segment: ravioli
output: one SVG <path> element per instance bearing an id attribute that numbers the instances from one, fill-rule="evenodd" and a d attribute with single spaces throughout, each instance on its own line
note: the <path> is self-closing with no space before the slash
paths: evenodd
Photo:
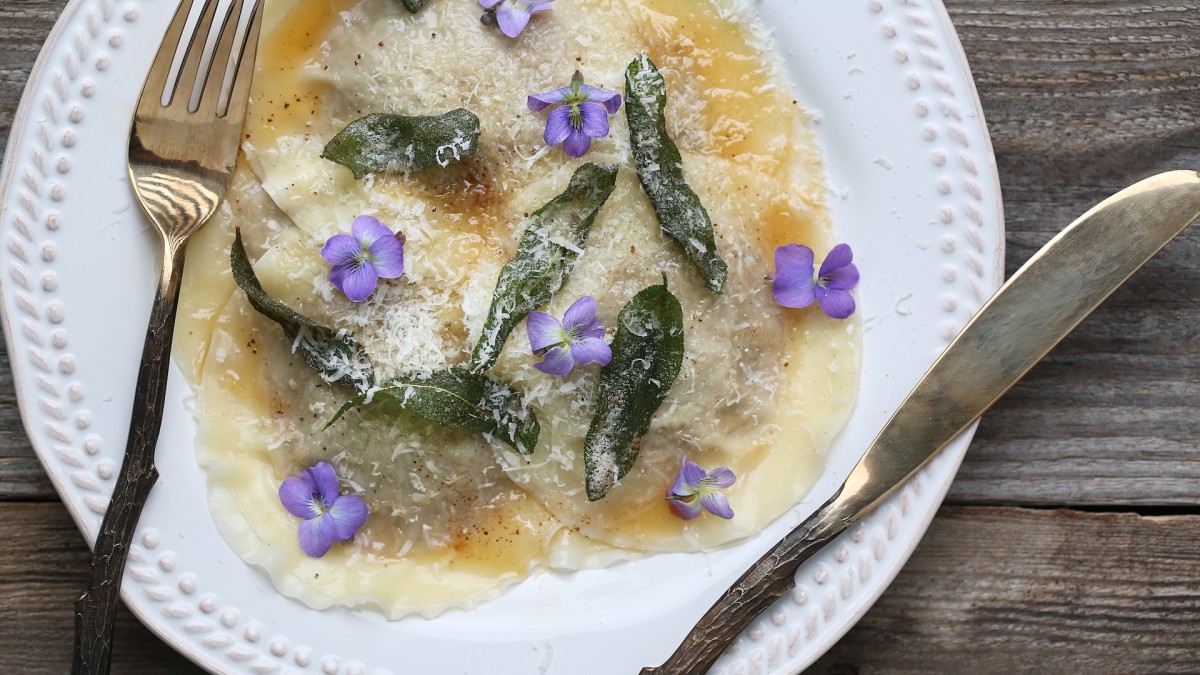
<path id="1" fill-rule="evenodd" d="M 280 591 L 315 607 L 370 607 L 392 618 L 472 606 L 538 570 L 587 568 L 658 552 L 707 550 L 752 535 L 800 500 L 820 472 L 830 441 L 844 423 L 856 396 L 860 361 L 860 323 L 777 306 L 765 281 L 776 245 L 804 242 L 822 256 L 835 242 L 827 213 L 820 156 L 805 113 L 794 101 L 770 42 L 747 3 L 736 0 L 572 0 L 536 17 L 516 41 L 480 25 L 477 2 L 440 0 L 411 15 L 395 0 L 270 1 L 243 148 L 233 187 L 220 212 L 190 246 L 177 332 L 176 356 L 196 390 L 197 459 L 206 470 L 210 508 L 221 533 L 242 558 L 265 569 Z M 636 466 L 600 502 L 584 495 L 582 443 L 590 420 L 598 370 L 590 365 L 561 378 L 535 371 L 523 323 L 512 333 L 490 375 L 520 390 L 541 421 L 541 437 L 528 457 L 478 433 L 447 430 L 384 404 L 367 406 L 325 427 L 349 394 L 319 380 L 273 323 L 256 313 L 230 279 L 228 255 L 234 225 L 239 226 L 266 292 L 320 323 L 351 332 L 382 377 L 465 365 L 481 331 L 499 271 L 516 249 L 524 217 L 557 194 L 583 160 L 618 164 L 617 186 L 595 221 L 583 256 L 546 311 L 559 316 L 580 295 L 596 297 L 600 322 L 613 329 L 618 311 L 635 293 L 665 277 L 684 308 L 686 354 L 682 371 L 643 439 Z M 684 156 L 684 172 L 710 213 L 729 277 L 722 295 L 712 294 L 659 225 L 634 173 L 624 112 L 610 118 L 611 132 L 578 161 L 542 143 L 543 117 L 525 109 L 525 95 L 560 87 L 578 67 L 593 85 L 623 92 L 624 66 L 643 50 L 663 69 L 668 85 L 668 128 Z M 478 154 L 414 176 L 373 175 L 357 182 L 344 167 L 319 158 L 326 140 L 364 113 L 435 114 L 465 106 L 482 120 Z M 366 500 L 371 515 L 354 539 L 313 560 L 296 543 L 297 520 L 279 504 L 278 485 L 318 461 L 333 463 L 346 489 Z M 362 213 L 372 215 L 406 236 L 406 272 L 361 303 L 352 303 L 330 286 L 320 245 Z M 671 515 L 663 497 L 685 456 L 705 467 L 729 466 L 739 479 L 726 493 L 737 515 L 729 522 L 708 515 L 686 523 Z"/>

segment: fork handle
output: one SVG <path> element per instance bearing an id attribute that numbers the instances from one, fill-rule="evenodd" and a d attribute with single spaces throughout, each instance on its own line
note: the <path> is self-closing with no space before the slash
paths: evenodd
<path id="1" fill-rule="evenodd" d="M 154 452 L 160 431 L 184 258 L 184 243 L 166 242 L 161 275 L 152 307 L 137 378 L 128 439 L 123 463 L 94 546 L 92 564 L 88 586 L 75 605 L 76 638 L 72 671 L 74 675 L 98 675 L 108 673 L 110 668 L 113 631 L 121 581 L 129 548 L 145 501 L 158 476 L 154 461 Z"/>

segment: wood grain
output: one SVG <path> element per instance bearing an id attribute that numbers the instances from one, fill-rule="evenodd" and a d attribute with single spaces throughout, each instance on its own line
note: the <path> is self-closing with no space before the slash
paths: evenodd
<path id="1" fill-rule="evenodd" d="M 1007 232 L 1007 269 L 1010 274 L 1060 229 L 1103 198 L 1149 175 L 1172 168 L 1200 168 L 1200 2 L 1013 1 L 951 0 L 946 3 L 970 60 L 996 153 L 1002 184 Z M 949 496 L 952 503 L 1056 505 L 1197 505 L 1200 501 L 1200 463 L 1195 462 L 1200 433 L 1200 331 L 1200 227 L 1185 232 L 1107 302 L 987 415 Z"/>
<path id="2" fill-rule="evenodd" d="M 0 151 L 5 149 L 19 99 L 41 46 L 65 4 L 65 0 L 14 0 L 0 4 L 0 43 L 6 47 L 0 50 Z M 28 440 L 21 422 L 8 359 L 6 354 L 0 361 L 0 500 L 15 499 L 53 500 L 57 497 Z"/>
<path id="3" fill-rule="evenodd" d="M 70 672 L 74 631 L 73 604 L 84 588 L 91 555 L 65 509 L 58 503 L 3 503 L 0 518 L 0 541 L 4 550 L 0 554 L 0 673 L 57 674 Z M 117 673 L 195 673 L 203 672 L 149 632 L 135 617 L 122 607 L 118 616 L 112 672 Z"/>
<path id="4" fill-rule="evenodd" d="M 1132 514 L 1107 514 L 978 507 L 944 507 L 908 564 L 864 619 L 831 651 L 812 668 L 812 673 L 849 673 L 962 672 L 968 665 L 972 673 L 1091 673 L 1196 672 L 1200 666 L 1200 516 L 1149 518 Z"/>
<path id="5" fill-rule="evenodd" d="M 10 0 L 0 4 L 0 37 L 5 47 L 0 52 L 0 138 L 7 139 L 18 101 L 36 57 L 46 37 L 65 4 L 65 0 Z"/>

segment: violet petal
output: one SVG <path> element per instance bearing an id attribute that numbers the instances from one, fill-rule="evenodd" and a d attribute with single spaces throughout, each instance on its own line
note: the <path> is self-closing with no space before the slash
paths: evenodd
<path id="1" fill-rule="evenodd" d="M 707 474 L 708 485 L 718 488 L 727 488 L 733 485 L 736 481 L 736 477 L 733 471 L 726 467 L 717 467 Z"/>
<path id="2" fill-rule="evenodd" d="M 841 243 L 832 248 L 820 266 L 818 277 L 823 277 L 835 270 L 850 264 L 853 256 L 851 247 L 847 244 Z"/>
<path id="3" fill-rule="evenodd" d="M 325 462 L 320 462 L 303 472 L 303 479 L 311 482 L 327 510 L 340 493 L 340 486 L 335 469 L 329 464 Z"/>
<path id="4" fill-rule="evenodd" d="M 609 114 L 615 114 L 619 109 L 622 102 L 621 96 L 618 92 L 612 91 L 606 91 L 590 85 L 584 84 L 580 88 L 582 93 L 586 95 L 586 100 L 597 103 L 602 104 L 606 109 Z"/>
<path id="5" fill-rule="evenodd" d="M 856 306 L 853 296 L 849 291 L 828 289 L 818 286 L 814 290 L 817 301 L 822 310 L 829 316 L 836 319 L 844 319 L 853 314 Z"/>
<path id="6" fill-rule="evenodd" d="M 569 334 L 574 333 L 578 335 L 584 329 L 596 323 L 597 302 L 593 296 L 583 296 L 578 299 L 564 312 L 562 324 L 563 330 Z"/>
<path id="7" fill-rule="evenodd" d="M 814 286 L 811 277 L 807 277 L 796 271 L 791 272 L 778 272 L 772 284 L 772 292 L 777 303 L 782 306 L 794 308 L 801 308 L 809 306 L 815 301 Z"/>
<path id="8" fill-rule="evenodd" d="M 775 254 L 776 274 L 771 286 L 777 304 L 789 307 L 797 308 L 809 306 L 815 299 L 813 274 L 814 270 L 812 250 L 806 246 L 793 244 L 776 247 Z"/>
<path id="9" fill-rule="evenodd" d="M 563 103 L 571 92 L 570 87 L 561 87 L 552 91 L 529 95 L 527 98 L 527 105 L 531 111 L 538 112 L 551 105 Z"/>
<path id="10" fill-rule="evenodd" d="M 684 520 L 691 520 L 700 515 L 702 509 L 698 500 L 693 499 L 689 502 L 669 498 L 667 501 L 669 508 L 674 515 Z"/>
<path id="11" fill-rule="evenodd" d="M 591 138 L 581 130 L 576 130 L 572 129 L 562 144 L 565 152 L 569 157 L 576 158 L 583 156 L 590 147 L 591 142 Z M 562 110 L 567 107 L 565 106 L 555 111 Z"/>
<path id="12" fill-rule="evenodd" d="M 377 274 L 372 263 L 365 261 L 360 265 L 335 266 L 330 273 L 330 279 L 352 302 L 361 302 L 371 295 L 377 284 Z M 335 272 L 338 276 L 335 281 Z"/>
<path id="13" fill-rule="evenodd" d="M 366 215 L 360 215 L 351 222 L 351 235 L 358 240 L 363 251 L 369 248 L 380 238 L 394 236 L 389 228 L 374 217 Z"/>
<path id="14" fill-rule="evenodd" d="M 565 332 L 557 319 L 546 313 L 539 311 L 531 311 L 527 317 L 527 330 L 529 337 L 531 350 L 535 353 L 554 346 L 562 344 L 565 340 Z"/>
<path id="15" fill-rule="evenodd" d="M 678 473 L 672 489 L 673 493 L 677 495 L 687 495 L 694 494 L 705 478 L 706 474 L 702 468 L 694 462 L 688 461 L 685 458 Z"/>
<path id="16" fill-rule="evenodd" d="M 574 366 L 575 362 L 570 349 L 562 346 L 558 346 L 548 351 L 541 362 L 534 364 L 535 368 L 544 373 L 552 375 L 565 376 L 570 373 Z"/>
<path id="17" fill-rule="evenodd" d="M 505 0 L 478 0 L 481 7 L 485 9 L 491 9 L 497 4 Z"/>
<path id="18" fill-rule="evenodd" d="M 734 513 L 726 497 L 722 494 L 718 492 L 709 492 L 701 496 L 699 501 L 703 508 L 707 510 L 714 515 L 724 519 L 733 519 Z"/>
<path id="19" fill-rule="evenodd" d="M 852 263 L 842 266 L 820 276 L 820 284 L 831 290 L 837 290 L 848 291 L 854 288 L 858 284 L 860 277 L 857 267 Z"/>
<path id="20" fill-rule="evenodd" d="M 582 131 L 588 136 L 592 138 L 599 138 L 607 136 L 609 132 L 608 114 L 604 106 L 598 103 L 590 102 L 579 103 L 579 107 L 582 118 Z"/>
<path id="21" fill-rule="evenodd" d="M 332 519 L 323 515 L 312 519 L 301 522 L 298 531 L 300 548 L 310 557 L 318 558 L 324 555 L 332 546 L 335 540 L 335 532 Z"/>
<path id="22" fill-rule="evenodd" d="M 362 499 L 355 495 L 342 495 L 337 497 L 326 516 L 333 524 L 336 539 L 340 541 L 351 539 L 366 521 L 368 510 Z"/>
<path id="23" fill-rule="evenodd" d="M 597 320 L 593 319 L 592 321 L 585 325 L 577 327 L 576 332 L 577 339 L 602 339 L 605 334 L 605 327 Z"/>
<path id="24" fill-rule="evenodd" d="M 572 131 L 570 123 L 570 106 L 563 105 L 557 108 L 549 113 L 543 138 L 546 144 L 552 147 L 561 144 L 568 138 Z"/>
<path id="25" fill-rule="evenodd" d="M 404 255 L 404 246 L 400 239 L 389 231 L 387 235 L 377 239 L 369 248 L 370 259 L 379 278 L 392 279 L 402 276 L 405 270 Z"/>
<path id="26" fill-rule="evenodd" d="M 787 244 L 775 248 L 774 259 L 777 275 L 781 274 L 786 271 L 795 270 L 812 279 L 813 274 L 814 262 L 814 253 L 810 247 L 799 244 Z"/>
<path id="27" fill-rule="evenodd" d="M 511 2 L 504 2 L 496 11 L 496 15 L 497 21 L 502 33 L 511 38 L 516 38 L 524 29 L 527 25 L 532 14 L 527 10 L 518 8 Z"/>
<path id="28" fill-rule="evenodd" d="M 329 275 L 329 279 L 332 285 L 339 290 L 344 292 L 344 288 L 346 277 L 355 269 L 359 266 L 359 263 L 353 260 L 336 263 L 331 269 Z"/>
<path id="29" fill-rule="evenodd" d="M 785 269 L 809 269 L 809 276 L 812 276 L 812 260 L 814 256 L 811 249 L 803 244 L 787 244 L 775 247 L 775 273 Z"/>
<path id="30" fill-rule="evenodd" d="M 586 338 L 579 341 L 573 341 L 570 346 L 570 350 L 575 363 L 582 364 L 596 362 L 602 367 L 607 365 L 611 361 L 612 355 L 610 346 L 601 338 Z"/>
<path id="31" fill-rule="evenodd" d="M 324 259 L 334 265 L 341 264 L 353 259 L 362 249 L 361 245 L 355 237 L 347 234 L 337 234 L 327 240 L 320 253 Z"/>
<path id="32" fill-rule="evenodd" d="M 280 501 L 286 510 L 294 516 L 306 519 L 310 519 L 320 515 L 321 511 L 314 502 L 315 486 L 300 478 L 289 477 L 280 485 L 279 492 Z"/>

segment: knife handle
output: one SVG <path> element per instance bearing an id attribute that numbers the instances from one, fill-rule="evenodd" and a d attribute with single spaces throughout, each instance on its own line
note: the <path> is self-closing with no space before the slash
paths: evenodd
<path id="1" fill-rule="evenodd" d="M 708 611 L 669 660 L 657 668 L 644 668 L 641 674 L 699 674 L 709 669 L 730 642 L 762 611 L 793 587 L 796 568 L 821 546 L 871 510 L 979 417 L 1101 302 L 1183 229 L 1200 217 L 1200 173 L 1185 170 L 1168 172 L 1143 180 L 1095 206 L 1052 239 L 1003 285 L 947 348 L 896 411 L 832 499 L 759 560 Z"/>
<path id="2" fill-rule="evenodd" d="M 850 525 L 853 515 L 838 501 L 840 490 L 757 561 L 722 595 L 704 615 L 672 655 L 660 666 L 642 668 L 640 675 L 667 675 L 705 673 L 734 639 L 764 611 L 795 586 L 795 573 L 799 566 Z"/>

